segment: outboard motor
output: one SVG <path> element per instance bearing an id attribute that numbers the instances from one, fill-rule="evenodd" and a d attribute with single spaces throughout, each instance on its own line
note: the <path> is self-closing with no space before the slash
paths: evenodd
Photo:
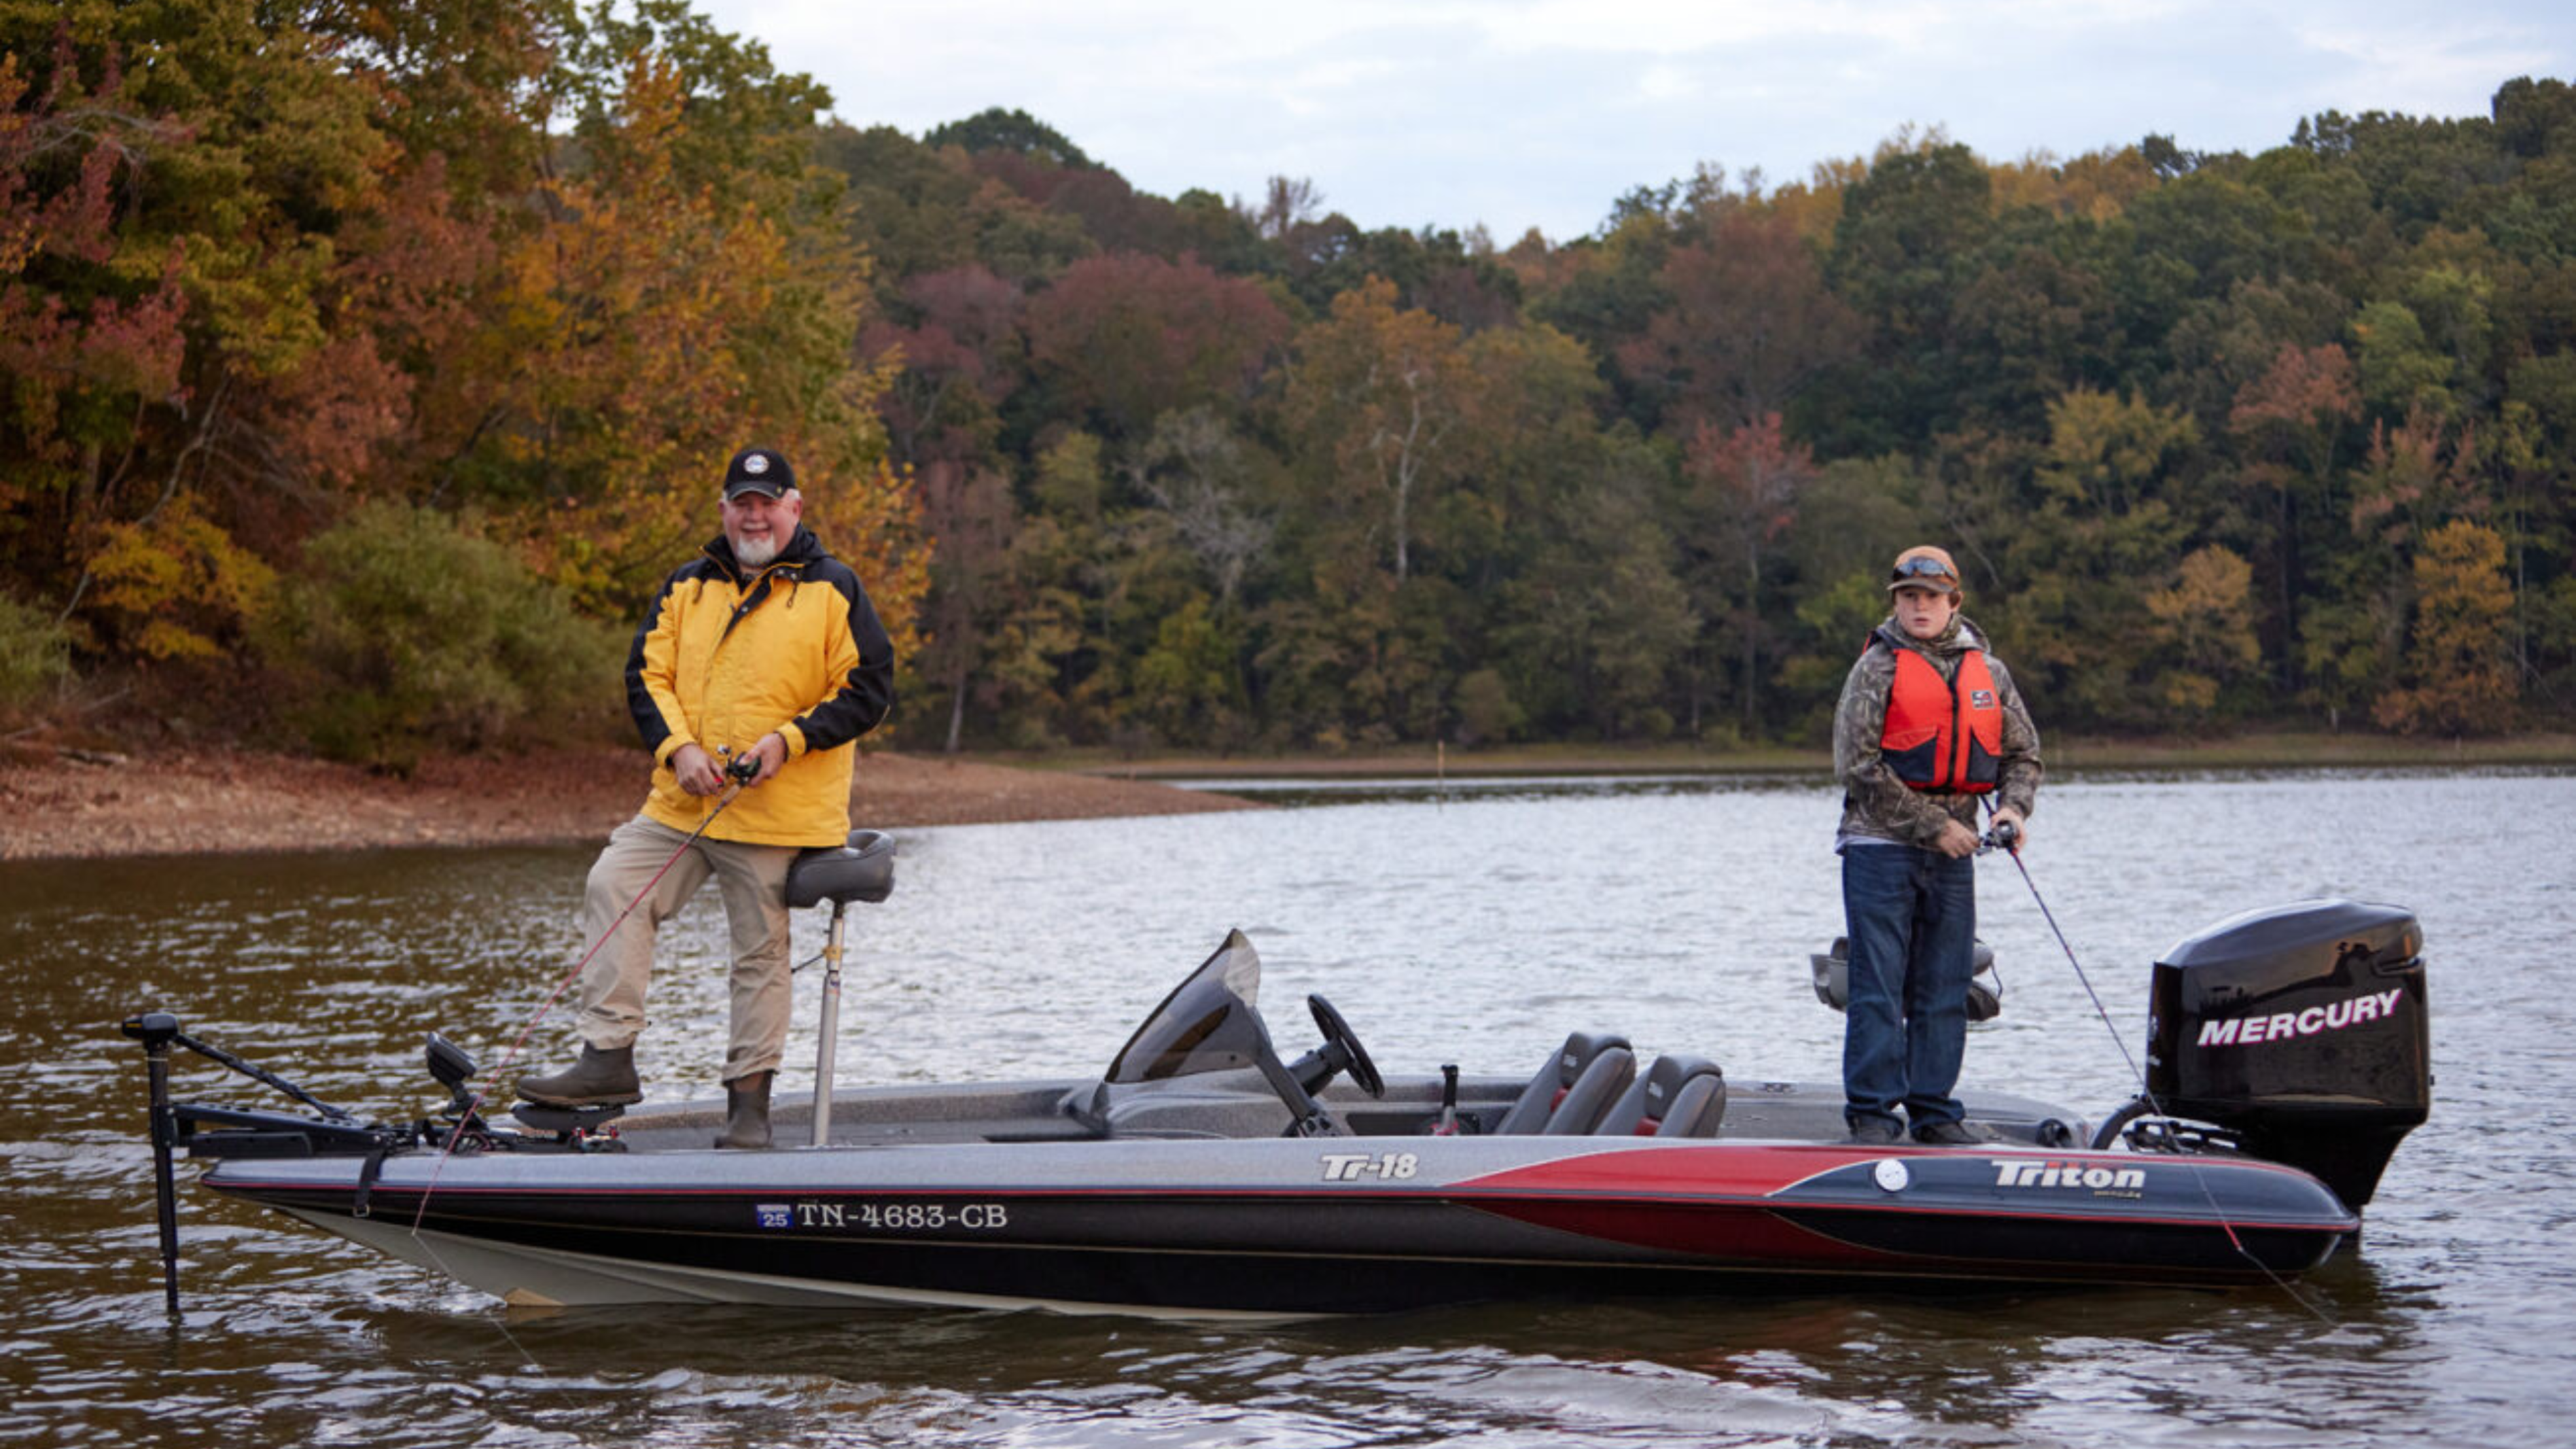
<path id="1" fill-rule="evenodd" d="M 2399 1141 L 2428 1116 L 2431 1084 L 2421 926 L 2411 912 L 2392 906 L 2320 899 L 2255 911 L 2222 922 L 2176 944 L 2153 969 L 2147 1084 L 2161 1112 L 2226 1129 L 2253 1155 L 2301 1168 L 2325 1183 L 2356 1211 L 2366 1204 Z"/>

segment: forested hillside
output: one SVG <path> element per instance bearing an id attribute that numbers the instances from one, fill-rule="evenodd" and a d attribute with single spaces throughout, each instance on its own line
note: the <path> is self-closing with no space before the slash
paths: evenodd
<path id="1" fill-rule="evenodd" d="M 2568 723 L 2576 689 L 2576 96 L 2562 80 L 2504 79 L 2487 117 L 2285 116 L 2286 143 L 2257 155 L 2191 153 L 2163 135 L 2114 152 L 1995 161 L 1940 133 L 1907 133 L 1785 185 L 1718 170 L 1607 195 L 1598 231 L 1575 239 L 1362 229 L 1328 209 L 1331 178 L 1277 179 L 1262 196 L 1147 195 L 1043 122 L 997 110 L 914 137 L 880 125 L 670 0 L 614 10 L 534 0 L 312 5 L 0 1 L 0 707 L 19 720 L 160 720 L 389 762 L 613 717 L 622 638 L 656 578 L 709 533 L 722 458 L 756 440 L 792 456 L 817 530 L 867 577 L 903 641 L 910 745 L 1334 750 L 1420 740 L 1815 741 L 1900 546 L 1941 541 L 1961 559 L 1970 599 L 2050 727 L 2218 731 L 2253 725 L 2480 734 Z"/>

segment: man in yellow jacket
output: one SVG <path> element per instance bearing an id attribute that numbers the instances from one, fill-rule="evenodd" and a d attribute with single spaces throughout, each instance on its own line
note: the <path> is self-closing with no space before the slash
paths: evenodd
<path id="1" fill-rule="evenodd" d="M 585 939 L 597 947 L 579 979 L 581 1060 L 564 1073 L 520 1079 L 521 1097 L 557 1106 L 622 1105 L 642 1100 L 632 1051 L 641 1030 L 656 930 L 712 875 L 726 905 L 732 948 L 730 1039 L 723 1073 L 729 1117 L 719 1147 L 766 1147 L 770 1092 L 791 1016 L 790 933 L 783 881 L 800 848 L 840 846 L 847 836 L 856 739 L 884 719 L 893 702 L 890 639 L 856 575 L 801 525 L 801 502 L 788 461 L 773 451 L 750 447 L 730 460 L 721 495 L 722 534 L 667 579 L 638 630 L 625 674 L 629 706 L 657 768 L 640 816 L 617 829 L 587 878 Z M 714 821 L 730 767 L 749 774 L 740 794 Z"/>

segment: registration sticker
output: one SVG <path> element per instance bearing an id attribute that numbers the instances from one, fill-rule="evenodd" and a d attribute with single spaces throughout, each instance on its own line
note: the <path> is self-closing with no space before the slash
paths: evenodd
<path id="1" fill-rule="evenodd" d="M 791 1205 L 782 1203 L 764 1203 L 755 1205 L 758 1226 L 764 1229 L 784 1229 L 793 1226 L 793 1214 Z"/>

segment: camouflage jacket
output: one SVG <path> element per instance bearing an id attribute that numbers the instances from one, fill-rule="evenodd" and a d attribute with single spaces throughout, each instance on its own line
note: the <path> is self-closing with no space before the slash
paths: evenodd
<path id="1" fill-rule="evenodd" d="M 1866 836 L 1930 849 L 1949 818 L 1978 829 L 1978 795 L 1919 791 L 1900 783 L 1881 758 L 1880 746 L 1896 663 L 1892 648 L 1910 649 L 1930 661 L 1946 680 L 1955 678 L 1960 655 L 1969 648 L 1985 648 L 1983 633 L 1961 615 L 1944 635 L 1930 642 L 1913 641 L 1891 617 L 1874 631 L 1873 640 L 1891 647 L 1866 649 L 1847 676 L 1836 712 L 1834 734 L 1834 774 L 1846 793 L 1837 843 Z M 2022 697 L 2003 663 L 1988 653 L 1986 663 L 1994 678 L 2004 714 L 1999 784 L 1988 797 L 1996 808 L 2015 807 L 2028 818 L 2042 774 L 2039 737 Z"/>

